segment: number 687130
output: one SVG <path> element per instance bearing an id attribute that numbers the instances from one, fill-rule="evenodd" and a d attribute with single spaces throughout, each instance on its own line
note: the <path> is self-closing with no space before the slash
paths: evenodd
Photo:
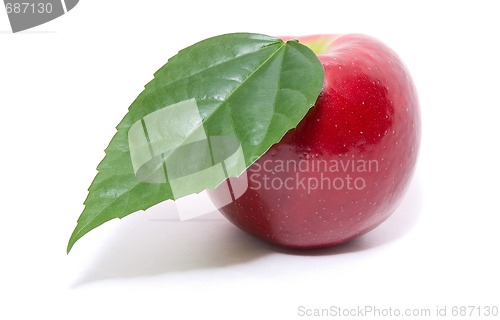
<path id="1" fill-rule="evenodd" d="M 17 2 L 13 3 L 5 3 L 5 7 L 8 14 L 14 13 L 15 14 L 45 14 L 45 13 L 49 14 L 53 11 L 53 7 L 51 3 L 42 3 L 44 2 L 36 3 L 32 3 Z"/>

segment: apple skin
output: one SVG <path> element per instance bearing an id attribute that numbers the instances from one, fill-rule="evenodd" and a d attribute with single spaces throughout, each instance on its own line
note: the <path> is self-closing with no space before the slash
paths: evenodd
<path id="1" fill-rule="evenodd" d="M 375 228 L 388 218 L 398 205 L 407 188 L 415 167 L 420 143 L 420 114 L 417 93 L 408 71 L 398 56 L 384 44 L 369 36 L 357 34 L 340 35 L 317 35 L 301 37 L 282 37 L 283 40 L 295 39 L 313 49 L 324 67 L 325 77 L 323 89 L 315 104 L 296 128 L 290 131 L 247 169 L 248 187 L 243 195 L 219 209 L 226 218 L 241 229 L 268 242 L 288 248 L 305 249 L 325 247 L 342 243 L 360 236 Z M 227 188 L 221 186 L 208 192 L 215 205 L 220 206 Z M 303 165 L 315 162 L 320 169 Z M 238 183 L 239 179 L 231 178 L 231 183 Z M 293 164 L 284 168 L 283 163 Z M 324 163 L 331 164 L 327 169 Z M 297 164 L 302 164 L 302 171 Z"/>

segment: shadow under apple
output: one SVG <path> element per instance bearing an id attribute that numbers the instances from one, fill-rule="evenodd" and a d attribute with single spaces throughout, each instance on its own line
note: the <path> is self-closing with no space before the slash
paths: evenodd
<path id="1" fill-rule="evenodd" d="M 221 268 L 228 266 L 242 264 L 273 254 L 280 254 L 306 256 L 335 256 L 355 253 L 376 248 L 400 239 L 414 227 L 421 212 L 421 190 L 418 178 L 413 180 L 406 195 L 391 217 L 378 227 L 362 237 L 334 247 L 311 250 L 298 250 L 286 249 L 272 245 L 246 234 L 231 224 L 217 212 L 213 212 L 203 217 L 182 222 L 171 213 L 175 211 L 175 205 L 169 202 L 153 207 L 145 213 L 137 213 L 122 220 L 112 239 L 102 245 L 101 250 L 83 273 L 82 277 L 71 286 L 75 287 L 94 282 L 119 278 L 130 278 L 196 270 L 200 269 Z"/>
<path id="2" fill-rule="evenodd" d="M 205 216 L 195 219 L 181 222 L 176 216 L 171 214 L 175 209 L 175 205 L 164 205 L 160 204 L 147 211 L 136 213 L 120 221 L 120 225 L 114 231 L 112 239 L 103 243 L 100 251 L 83 272 L 81 277 L 73 283 L 72 288 L 91 283 L 106 280 L 121 278 L 130 278 L 188 271 L 199 269 L 222 268 L 226 266 L 241 264 L 261 257 L 271 252 L 266 247 L 261 245 L 260 241 L 242 232 L 230 224 L 219 212 L 212 212 Z M 165 214 L 165 209 L 171 212 Z"/>

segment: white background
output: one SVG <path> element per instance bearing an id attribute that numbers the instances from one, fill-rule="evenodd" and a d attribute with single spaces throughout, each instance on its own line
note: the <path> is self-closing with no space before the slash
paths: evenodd
<path id="1" fill-rule="evenodd" d="M 495 1 L 259 1 L 82 1 L 67 15 L 26 32 L 12 35 L 5 11 L 0 9 L 0 184 L 0 319 L 178 319 L 299 319 L 298 307 L 316 308 L 371 306 L 382 308 L 431 308 L 446 306 L 449 320 L 452 306 L 500 306 L 499 245 L 499 127 L 500 21 Z M 181 48 L 210 36 L 240 31 L 279 35 L 360 32 L 377 37 L 397 51 L 411 71 L 419 93 L 423 119 L 422 147 L 416 175 L 400 208 L 387 222 L 366 236 L 341 247 L 307 253 L 283 252 L 249 237 L 215 213 L 197 220 L 177 222 L 175 205 L 168 202 L 120 220 L 109 222 L 81 239 L 68 257 L 65 253 L 67 241 L 83 207 L 82 203 L 115 127 L 154 72 Z"/>

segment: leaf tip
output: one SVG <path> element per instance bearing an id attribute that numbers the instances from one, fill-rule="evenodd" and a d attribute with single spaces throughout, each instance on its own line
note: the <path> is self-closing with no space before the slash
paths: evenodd
<path id="1" fill-rule="evenodd" d="M 66 254 L 69 255 L 70 252 L 73 247 L 73 246 L 77 240 L 73 238 L 73 235 L 72 235 L 69 240 L 68 243 L 66 250 Z"/>
<path id="2" fill-rule="evenodd" d="M 71 251 L 75 243 L 83 236 L 78 229 L 78 225 L 77 225 L 70 237 L 66 250 L 66 254 L 69 255 L 70 251 Z"/>

